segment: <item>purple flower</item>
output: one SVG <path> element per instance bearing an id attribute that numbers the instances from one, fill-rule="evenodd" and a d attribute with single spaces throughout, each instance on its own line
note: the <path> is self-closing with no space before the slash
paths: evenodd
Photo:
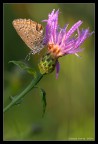
<path id="1" fill-rule="evenodd" d="M 70 54 L 74 54 L 78 56 L 77 52 L 79 52 L 83 50 L 84 49 L 80 49 L 81 44 L 90 36 L 91 36 L 93 32 L 90 33 L 89 31 L 89 27 L 88 29 L 80 30 L 79 29 L 80 26 L 83 22 L 80 20 L 73 25 L 70 29 L 70 30 L 67 31 L 68 24 L 63 27 L 65 28 L 60 28 L 58 24 L 58 18 L 59 10 L 55 11 L 55 9 L 54 9 L 51 14 L 48 15 L 48 19 L 46 20 L 44 20 L 42 21 L 48 23 L 46 24 L 46 28 L 44 40 L 44 44 L 47 45 L 48 49 L 48 51 L 53 57 L 57 59 L 62 56 L 65 55 Z M 56 76 L 58 76 L 59 68 L 60 67 L 58 62 L 57 61 L 56 68 Z M 75 34 L 73 33 L 75 32 Z M 77 35 L 76 33 L 77 31 Z M 73 35 L 74 34 L 74 37 Z"/>
<path id="2" fill-rule="evenodd" d="M 47 22 L 45 35 L 44 39 L 44 43 L 49 46 L 48 47 L 49 51 L 53 53 L 54 49 L 57 49 L 59 50 L 59 53 L 57 53 L 56 57 L 58 57 L 68 54 L 74 54 L 81 51 L 80 46 L 84 41 L 85 39 L 89 37 L 92 33 L 89 32 L 89 29 L 81 30 L 80 32 L 79 27 L 83 22 L 80 20 L 73 25 L 67 33 L 67 29 L 68 25 L 69 24 L 65 25 L 65 27 L 61 29 L 58 25 L 58 18 L 59 10 L 56 11 L 56 13 L 54 9 L 50 15 L 49 13 L 48 20 L 43 20 L 43 22 Z M 71 37 L 72 35 L 76 30 L 78 34 L 72 37 Z M 57 52 L 56 50 L 54 51 Z"/>

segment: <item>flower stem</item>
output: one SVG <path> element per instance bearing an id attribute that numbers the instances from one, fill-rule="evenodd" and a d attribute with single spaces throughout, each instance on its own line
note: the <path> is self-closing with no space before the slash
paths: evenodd
<path id="1" fill-rule="evenodd" d="M 39 73 L 38 73 L 36 77 L 37 78 L 34 78 L 28 86 L 18 95 L 14 97 L 13 97 L 12 101 L 9 103 L 11 104 L 9 104 L 4 108 L 3 112 L 5 112 L 14 105 L 20 100 L 22 99 L 20 98 L 23 98 L 35 85 L 42 79 L 43 75 Z"/>

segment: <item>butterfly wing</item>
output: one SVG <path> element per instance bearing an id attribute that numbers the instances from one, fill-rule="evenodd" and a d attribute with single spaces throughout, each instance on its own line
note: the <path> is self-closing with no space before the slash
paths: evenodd
<path id="1" fill-rule="evenodd" d="M 13 21 L 13 25 L 15 29 L 19 35 L 26 44 L 32 51 L 33 55 L 34 54 L 38 52 L 44 47 L 42 43 L 43 41 L 43 29 L 42 25 L 35 22 L 29 19 L 28 20 L 24 19 L 16 19 Z"/>

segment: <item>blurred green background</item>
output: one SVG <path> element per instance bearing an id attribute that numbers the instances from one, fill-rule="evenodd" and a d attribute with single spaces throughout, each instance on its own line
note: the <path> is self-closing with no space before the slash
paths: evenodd
<path id="1" fill-rule="evenodd" d="M 45 116 L 42 119 L 42 100 L 38 89 L 34 89 L 26 95 L 24 99 L 21 104 L 13 107 L 4 114 L 4 140 L 95 140 L 95 132 L 94 99 L 94 92 L 95 84 L 94 86 L 95 78 L 94 72 L 95 60 L 95 55 L 94 51 L 95 46 L 94 41 L 94 34 L 90 37 L 89 37 L 81 47 L 85 48 L 83 52 L 80 53 L 81 59 L 80 59 L 74 55 L 68 55 L 59 59 L 60 65 L 60 71 L 58 79 L 56 81 L 55 74 L 55 70 L 52 74 L 47 75 L 40 81 L 38 85 L 46 91 L 47 95 L 47 104 Z M 69 23 L 68 29 L 76 22 L 79 20 L 83 20 L 83 23 L 80 28 L 80 29 L 89 27 L 92 32 L 94 29 L 95 16 L 94 12 L 95 10 L 95 6 L 93 3 L 81 4 L 72 4 L 4 4 L 4 67 L 4 106 L 10 103 L 9 97 L 18 94 L 28 85 L 32 78 L 33 77 L 17 68 L 14 64 L 8 62 L 12 60 L 24 60 L 26 56 L 30 50 L 20 38 L 17 34 L 15 30 L 12 25 L 12 20 L 19 18 L 27 18 L 42 24 L 45 28 L 45 23 L 42 23 L 41 21 L 48 18 L 48 14 L 54 9 L 60 9 L 59 20 L 59 24 L 62 28 L 66 23 Z M 41 56 L 45 52 L 45 48 L 40 54 L 32 55 L 28 64 L 33 67 L 37 68 L 37 64 Z"/>

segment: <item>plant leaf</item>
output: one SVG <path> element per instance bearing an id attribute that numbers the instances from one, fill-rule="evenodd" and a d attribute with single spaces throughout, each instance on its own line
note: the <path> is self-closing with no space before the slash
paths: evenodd
<path id="1" fill-rule="evenodd" d="M 45 93 L 44 89 L 40 88 L 42 98 L 43 106 L 43 115 L 41 116 L 44 116 L 46 108 L 47 103 L 46 100 L 46 91 Z"/>
<path id="2" fill-rule="evenodd" d="M 12 63 L 16 65 L 20 68 L 24 70 L 28 73 L 34 76 L 35 78 L 36 76 L 36 71 L 32 69 L 32 68 L 27 66 L 27 64 L 21 61 L 9 61 L 9 63 Z"/>
<path id="3" fill-rule="evenodd" d="M 46 108 L 47 103 L 46 100 L 46 94 L 45 90 L 37 86 L 33 88 L 39 88 L 42 99 L 43 107 L 43 111 L 42 118 L 44 116 Z"/>

